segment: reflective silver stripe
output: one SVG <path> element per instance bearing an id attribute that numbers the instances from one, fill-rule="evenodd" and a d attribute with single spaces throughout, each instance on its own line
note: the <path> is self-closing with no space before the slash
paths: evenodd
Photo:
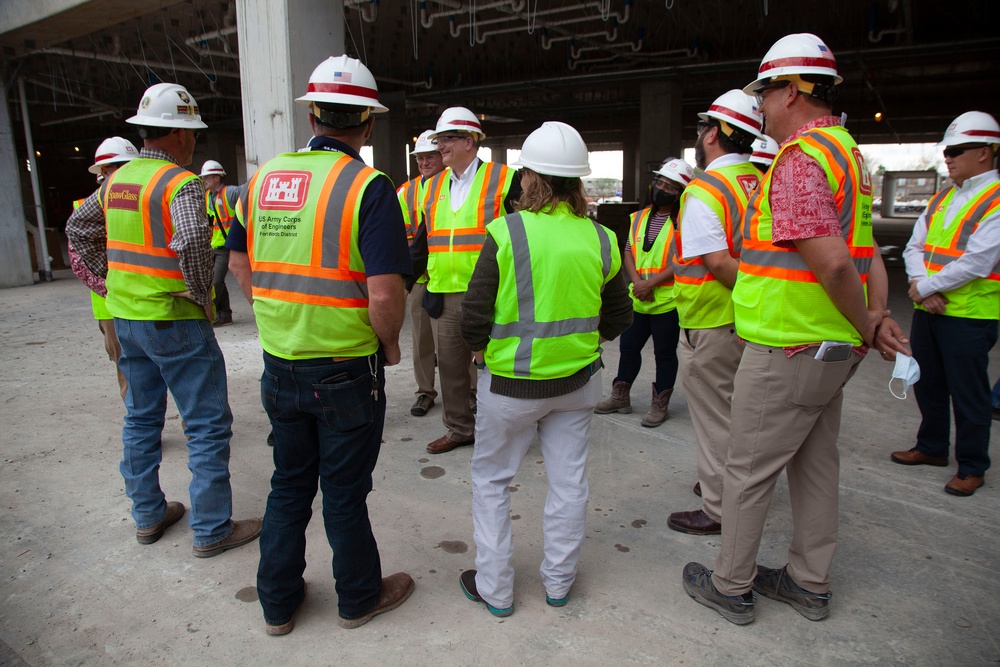
<path id="1" fill-rule="evenodd" d="M 721 178 L 713 174 L 706 172 L 699 177 L 699 180 L 710 185 L 716 189 L 722 194 L 728 205 L 730 213 L 729 225 L 731 229 L 737 229 L 740 223 L 739 215 L 739 202 L 728 186 L 728 182 Z"/>
<path id="2" fill-rule="evenodd" d="M 442 233 L 428 238 L 428 246 L 449 246 L 453 243 L 456 245 L 468 245 L 475 244 L 482 245 L 486 237 L 486 233 L 472 233 L 456 234 L 452 236 Z"/>
<path id="3" fill-rule="evenodd" d="M 435 192 L 439 198 L 438 184 L 441 183 L 441 190 L 445 186 L 441 182 L 446 175 L 450 175 L 450 170 L 446 170 L 430 178 L 427 183 L 426 198 L 424 204 L 424 218 L 427 222 L 429 235 L 433 222 L 432 209 L 438 200 L 434 195 Z"/>
<path id="4" fill-rule="evenodd" d="M 593 220 L 593 224 L 598 236 L 601 250 L 602 266 L 602 273 L 605 281 L 609 278 L 612 263 L 611 248 L 610 240 L 607 233 L 605 233 L 604 228 L 597 222 Z"/>
<path id="5" fill-rule="evenodd" d="M 812 271 L 799 252 L 776 252 L 751 249 L 744 249 L 740 259 L 749 265 L 782 269 L 785 270 Z M 860 275 L 868 274 L 873 258 L 859 258 L 851 258 Z"/>
<path id="6" fill-rule="evenodd" d="M 841 146 L 825 135 L 820 132 L 807 132 L 805 136 L 814 140 L 829 150 L 837 164 L 846 175 L 843 189 L 844 195 L 844 200 L 840 215 L 840 220 L 843 237 L 848 240 L 852 221 L 854 216 L 855 200 L 855 185 L 851 175 L 850 165 Z"/>
<path id="7" fill-rule="evenodd" d="M 752 219 L 757 209 L 757 200 L 761 197 L 763 188 L 762 182 L 755 191 L 751 195 L 748 201 L 743 217 L 743 221 L 742 238 L 747 238 L 751 236 Z M 742 249 L 741 256 L 742 258 Z M 742 239 L 741 240 L 742 247 Z"/>
<path id="8" fill-rule="evenodd" d="M 504 170 L 503 166 L 498 164 L 494 164 L 488 182 L 483 184 L 483 191 L 479 193 L 480 201 L 488 202 L 494 202 L 499 192 L 499 187 L 501 179 L 501 175 Z M 484 217 L 483 224 L 489 223 L 492 219 L 499 215 L 499 209 L 494 205 L 491 213 L 487 216 L 485 206 L 483 210 Z"/>
<path id="9" fill-rule="evenodd" d="M 167 186 L 175 177 L 189 172 L 179 167 L 172 167 L 162 174 L 161 178 L 158 180 L 146 201 L 150 203 L 148 210 L 151 236 L 150 238 L 151 246 L 155 248 L 166 248 L 165 229 L 162 204 Z"/>
<path id="10" fill-rule="evenodd" d="M 140 266 L 159 270 L 180 271 L 180 266 L 178 258 L 149 255 L 144 253 L 124 250 L 109 247 L 107 250 L 107 257 L 108 261 L 127 265 Z"/>
<path id="11" fill-rule="evenodd" d="M 968 241 L 978 224 L 990 209 L 1000 201 L 1000 189 L 988 197 L 974 209 L 970 213 L 963 224 L 956 247 L 956 249 L 964 251 L 966 249 Z"/>
<path id="12" fill-rule="evenodd" d="M 325 232 L 322 236 L 322 246 L 321 267 L 326 268 L 338 268 L 339 264 L 340 244 L 340 233 L 345 213 L 344 208 L 347 197 L 358 176 L 367 168 L 364 163 L 345 156 L 348 161 L 340 172 L 336 175 L 336 179 L 327 202 L 324 220 L 324 230 L 335 229 L 339 232 L 335 234 Z M 353 210 L 351 214 L 353 220 Z"/>
<path id="13" fill-rule="evenodd" d="M 252 274 L 252 285 L 258 288 L 284 291 L 323 297 L 354 299 L 360 298 L 367 299 L 368 295 L 367 283 L 361 282 L 340 280 L 288 274 L 277 272 L 255 270 Z"/>
<path id="14" fill-rule="evenodd" d="M 535 318 L 535 298 L 533 288 L 530 252 L 523 219 L 519 212 L 505 216 L 511 243 L 516 281 L 519 321 L 503 324 L 493 324 L 490 338 L 497 339 L 519 337 L 519 342 L 515 354 L 513 370 L 515 376 L 530 377 L 532 347 L 535 339 L 560 337 L 575 334 L 584 334 L 596 331 L 599 323 L 599 316 L 588 318 L 572 318 L 547 322 L 537 322 Z M 594 223 L 600 239 L 603 266 L 605 278 L 610 271 L 611 259 L 610 242 L 598 224 Z"/>
<path id="15" fill-rule="evenodd" d="M 703 264 L 678 264 L 674 263 L 674 272 L 675 276 L 680 276 L 685 278 L 698 279 L 703 279 L 709 275 L 709 269 Z"/>

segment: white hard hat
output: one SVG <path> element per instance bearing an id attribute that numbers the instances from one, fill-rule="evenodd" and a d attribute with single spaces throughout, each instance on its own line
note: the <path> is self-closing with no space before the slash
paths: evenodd
<path id="1" fill-rule="evenodd" d="M 785 36 L 777 41 L 768 51 L 761 62 L 756 80 L 743 88 L 744 93 L 753 94 L 755 89 L 768 82 L 779 78 L 793 75 L 812 74 L 831 76 L 834 80 L 834 85 L 840 84 L 842 79 L 837 72 L 836 60 L 832 52 L 818 36 L 808 33 L 799 33 Z"/>
<path id="2" fill-rule="evenodd" d="M 378 89 L 374 77 L 368 68 L 358 60 L 344 55 L 335 57 L 331 56 L 317 66 L 310 75 L 307 93 L 294 101 L 307 106 L 314 102 L 353 106 L 366 107 L 378 114 L 389 110 L 378 102 Z"/>
<path id="3" fill-rule="evenodd" d="M 539 174 L 564 177 L 582 177 L 590 174 L 589 157 L 587 146 L 578 131 L 568 124 L 550 120 L 527 136 L 522 146 L 520 157 L 511 166 L 528 168 Z"/>
<path id="4" fill-rule="evenodd" d="M 201 120 L 198 104 L 185 87 L 171 83 L 160 83 L 152 86 L 146 90 L 135 115 L 125 121 L 128 123 L 142 126 L 193 129 L 203 129 L 208 126 Z"/>
<path id="5" fill-rule="evenodd" d="M 948 127 L 939 146 L 949 146 L 975 143 L 1000 144 L 1000 126 L 995 118 L 988 113 L 977 111 L 969 111 L 958 116 Z"/>
<path id="6" fill-rule="evenodd" d="M 672 158 L 667 160 L 661 165 L 659 169 L 653 171 L 653 173 L 671 180 L 685 187 L 690 184 L 695 177 L 694 169 L 684 160 L 677 158 Z"/>
<path id="7" fill-rule="evenodd" d="M 414 149 L 409 154 L 414 155 L 425 153 L 437 152 L 438 150 L 437 146 L 433 143 L 434 130 L 426 130 L 418 136 Z"/>
<path id="8" fill-rule="evenodd" d="M 203 164 L 199 177 L 203 177 L 209 175 L 214 175 L 225 176 L 226 173 L 222 165 L 218 161 L 212 160 L 208 160 Z"/>
<path id="9" fill-rule="evenodd" d="M 750 162 L 770 167 L 779 150 L 779 144 L 772 138 L 766 135 L 753 143 L 753 151 L 750 160 Z"/>
<path id="10" fill-rule="evenodd" d="M 468 109 L 463 107 L 453 107 L 445 109 L 438 120 L 435 128 L 434 135 L 440 134 L 449 131 L 460 131 L 472 133 L 478 136 L 479 140 L 485 139 L 485 133 L 483 132 L 480 120 L 475 114 Z"/>
<path id="11" fill-rule="evenodd" d="M 732 89 L 719 97 L 714 101 L 707 112 L 699 113 L 697 117 L 706 122 L 710 118 L 718 120 L 732 127 L 738 128 L 757 138 L 761 137 L 762 120 L 754 99 L 740 90 Z M 731 131 L 724 130 L 725 136 L 731 136 Z"/>
<path id="12" fill-rule="evenodd" d="M 91 173 L 97 175 L 101 174 L 101 166 L 110 164 L 127 162 L 135 158 L 139 157 L 139 152 L 131 142 L 121 137 L 115 137 L 107 138 L 100 144 L 95 153 L 95 163 L 87 169 Z"/>

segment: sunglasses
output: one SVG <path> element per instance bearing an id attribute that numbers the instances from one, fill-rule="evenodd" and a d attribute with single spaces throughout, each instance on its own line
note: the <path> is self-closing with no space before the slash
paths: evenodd
<path id="1" fill-rule="evenodd" d="M 445 135 L 433 138 L 431 142 L 434 146 L 442 143 L 450 143 L 459 140 L 465 139 L 467 136 L 459 135 Z"/>
<path id="2" fill-rule="evenodd" d="M 792 81 L 784 80 L 781 81 L 763 85 L 753 91 L 758 107 L 760 107 L 763 103 L 764 97 L 764 93 L 769 92 L 767 91 L 783 88 L 790 84 Z"/>
<path id="3" fill-rule="evenodd" d="M 973 150 L 985 147 L 985 144 L 974 144 L 970 145 L 950 146 L 943 150 L 943 156 L 946 158 L 957 158 L 969 150 Z"/>
<path id="4" fill-rule="evenodd" d="M 699 120 L 696 125 L 696 130 L 698 137 L 705 131 L 709 128 L 713 127 L 716 124 L 710 121 Z"/>

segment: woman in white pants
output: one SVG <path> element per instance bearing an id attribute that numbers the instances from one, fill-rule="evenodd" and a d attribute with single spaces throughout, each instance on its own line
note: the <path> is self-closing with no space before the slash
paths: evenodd
<path id="1" fill-rule="evenodd" d="M 588 433 L 593 410 L 601 395 L 601 341 L 617 337 L 631 323 L 632 307 L 622 273 L 617 241 L 611 231 L 585 217 L 586 201 L 580 177 L 590 174 L 587 147 L 577 131 L 565 123 L 547 122 L 526 138 L 519 161 L 523 191 L 517 212 L 489 223 L 485 242 L 462 306 L 462 333 L 481 369 L 475 445 L 471 466 L 476 569 L 463 572 L 459 580 L 467 598 L 484 604 L 496 617 L 513 614 L 513 548 L 509 486 L 537 433 L 550 486 L 543 515 L 544 557 L 540 571 L 549 605 L 566 605 L 575 576 L 584 533 L 588 492 L 587 477 Z"/>

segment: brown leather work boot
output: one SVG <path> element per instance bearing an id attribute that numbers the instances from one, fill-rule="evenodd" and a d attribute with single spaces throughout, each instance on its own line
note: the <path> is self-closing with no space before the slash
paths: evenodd
<path id="1" fill-rule="evenodd" d="M 654 382 L 652 385 L 652 401 L 650 409 L 641 421 L 641 425 L 645 427 L 657 427 L 669 418 L 668 409 L 669 400 L 672 394 L 673 388 L 667 389 L 659 392 Z"/>
<path id="2" fill-rule="evenodd" d="M 352 619 L 338 618 L 338 624 L 347 629 L 354 629 L 367 623 L 375 616 L 395 609 L 404 603 L 411 595 L 415 586 L 413 579 L 406 573 L 401 572 L 382 579 L 382 589 L 375 608 L 363 616 Z"/>
<path id="3" fill-rule="evenodd" d="M 622 381 L 615 381 L 613 384 L 612 393 L 610 397 L 598 403 L 595 407 L 595 414 L 607 414 L 611 413 L 630 414 L 632 411 L 630 400 L 630 393 L 631 383 Z"/>

